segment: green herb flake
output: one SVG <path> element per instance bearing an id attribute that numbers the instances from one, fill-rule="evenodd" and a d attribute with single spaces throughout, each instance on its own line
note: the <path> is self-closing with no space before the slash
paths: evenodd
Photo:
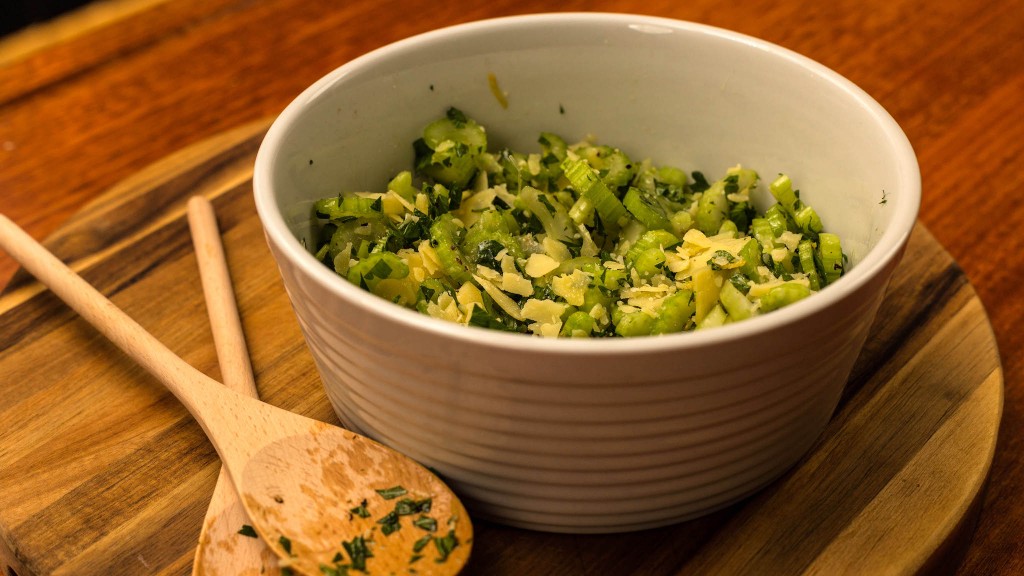
<path id="1" fill-rule="evenodd" d="M 720 270 L 729 264 L 735 262 L 736 258 L 729 252 L 725 250 L 717 250 L 712 257 L 706 262 L 712 270 Z"/>
<path id="2" fill-rule="evenodd" d="M 435 531 L 437 528 L 437 520 L 428 516 L 421 516 L 413 521 L 413 525 L 424 530 L 431 532 Z"/>
<path id="3" fill-rule="evenodd" d="M 292 544 L 289 538 L 281 534 L 278 541 L 281 546 L 287 554 L 292 555 Z"/>
<path id="4" fill-rule="evenodd" d="M 253 538 L 258 538 L 258 534 L 252 526 L 245 523 L 237 533 L 241 535 Z"/>
<path id="5" fill-rule="evenodd" d="M 421 552 L 434 538 L 430 535 L 425 535 L 416 541 L 413 545 L 413 551 L 417 553 Z"/>
<path id="6" fill-rule="evenodd" d="M 356 536 L 350 541 L 341 543 L 351 559 L 351 568 L 355 570 L 366 571 L 366 560 L 374 555 L 367 545 L 365 539 L 361 536 Z"/>
<path id="7" fill-rule="evenodd" d="M 367 500 L 363 499 L 360 505 L 349 510 L 351 513 L 362 518 L 367 518 L 371 515 L 367 508 Z"/>
<path id="8" fill-rule="evenodd" d="M 399 516 L 410 515 L 420 512 L 425 513 L 430 511 L 432 504 L 432 500 L 429 498 L 414 501 L 414 500 L 404 498 L 395 504 L 395 511 Z"/>
<path id="9" fill-rule="evenodd" d="M 377 522 L 381 525 L 382 533 L 386 536 L 399 530 L 401 527 L 398 514 L 394 511 L 391 511 Z"/>
<path id="10" fill-rule="evenodd" d="M 454 530 L 452 528 L 445 537 L 435 537 L 433 540 L 439 556 L 437 561 L 439 563 L 446 561 L 452 552 L 459 544 L 458 540 L 455 535 Z"/>
<path id="11" fill-rule="evenodd" d="M 699 171 L 695 171 L 691 173 L 694 183 L 692 187 L 691 187 L 694 192 L 702 192 L 710 188 L 710 184 L 703 173 Z"/>
<path id="12" fill-rule="evenodd" d="M 383 499 L 390 500 L 402 496 L 406 495 L 408 493 L 406 489 L 399 485 L 389 488 L 375 490 Z"/>
<path id="13" fill-rule="evenodd" d="M 468 119 L 464 112 L 454 107 L 450 107 L 447 111 L 446 115 L 449 120 L 453 122 L 456 127 L 460 128 L 468 123 Z"/>
<path id="14" fill-rule="evenodd" d="M 369 272 L 368 276 L 370 276 L 381 279 L 386 279 L 391 275 L 392 269 L 390 265 L 385 260 L 381 259 L 376 262 Z"/>

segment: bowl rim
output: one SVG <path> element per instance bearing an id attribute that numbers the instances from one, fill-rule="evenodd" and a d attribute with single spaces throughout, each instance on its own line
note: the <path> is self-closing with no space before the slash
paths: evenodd
<path id="1" fill-rule="evenodd" d="M 864 90 L 840 74 L 810 58 L 789 49 L 749 35 L 705 24 L 657 16 L 604 12 L 558 12 L 497 17 L 453 25 L 414 35 L 372 50 L 336 68 L 302 91 L 273 121 L 257 151 L 252 180 L 256 209 L 268 240 L 294 266 L 331 293 L 405 328 L 471 346 L 545 354 L 592 355 L 627 355 L 701 349 L 732 341 L 760 336 L 819 313 L 869 284 L 901 255 L 917 220 L 921 197 L 921 177 L 916 155 L 905 133 L 891 115 Z M 883 132 L 897 159 L 899 200 L 889 204 L 895 211 L 888 227 L 870 251 L 839 280 L 806 299 L 767 314 L 710 329 L 648 337 L 614 338 L 549 338 L 463 325 L 431 317 L 395 304 L 382 305 L 383 299 L 347 282 L 316 259 L 289 229 L 273 198 L 272 169 L 280 145 L 297 118 L 303 114 L 305 104 L 355 70 L 371 66 L 376 62 L 424 43 L 442 41 L 450 37 L 512 27 L 540 25 L 563 25 L 568 23 L 639 27 L 715 37 L 769 53 L 805 69 L 836 87 L 869 116 Z"/>

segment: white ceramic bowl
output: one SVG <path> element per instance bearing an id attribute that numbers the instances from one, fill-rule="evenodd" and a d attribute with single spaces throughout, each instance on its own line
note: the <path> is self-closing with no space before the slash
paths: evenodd
<path id="1" fill-rule="evenodd" d="M 894 120 L 864 92 L 829 69 L 785 49 L 744 35 L 696 24 L 642 16 L 601 14 L 553 14 L 504 18 L 451 27 L 397 42 L 345 64 L 304 91 L 275 121 L 259 151 L 254 172 L 255 201 L 272 252 L 333 406 L 344 424 L 377 439 L 436 469 L 463 497 L 476 517 L 534 529 L 567 532 L 612 532 L 659 526 L 705 514 L 751 494 L 791 468 L 815 441 L 832 414 L 916 219 L 920 197 L 920 175 L 912 148 Z M 487 127 L 491 146 L 534 150 L 538 133 L 547 129 L 574 141 L 590 134 L 637 157 L 716 175 L 739 162 L 767 176 L 787 172 L 830 230 L 840 235 L 853 264 L 847 275 L 818 294 L 773 313 L 703 332 L 633 339 L 551 340 L 449 324 L 388 303 L 346 282 L 311 256 L 311 201 L 346 190 L 380 190 L 393 174 L 412 165 L 412 143 L 427 122 L 441 115 L 455 105 Z M 493 73 L 509 102 L 503 109 L 487 83 Z"/>

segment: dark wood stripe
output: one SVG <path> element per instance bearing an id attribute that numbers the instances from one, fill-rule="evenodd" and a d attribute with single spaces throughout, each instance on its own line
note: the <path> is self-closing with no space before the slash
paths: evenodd
<path id="1" fill-rule="evenodd" d="M 106 297 L 117 303 L 119 294 L 152 274 L 155 269 L 166 265 L 167 261 L 174 260 L 191 253 L 192 249 L 186 223 L 182 220 L 176 220 L 131 239 L 122 252 L 94 263 L 86 269 L 79 271 L 79 275 Z M 41 291 L 7 313 L 0 316 L 0 357 L 16 344 L 26 344 L 55 330 L 76 317 L 74 313 L 54 295 L 48 291 Z M 173 299 L 168 298 L 168 306 L 174 306 Z"/>
<path id="2" fill-rule="evenodd" d="M 945 266 L 922 270 L 910 283 L 897 277 L 888 290 L 860 355 L 852 370 L 839 406 L 845 405 L 853 395 L 859 393 L 869 380 L 876 378 L 883 372 L 888 374 L 900 366 L 892 358 L 905 352 L 902 348 L 912 341 L 923 330 L 931 330 L 931 320 L 944 316 L 944 309 L 963 300 L 964 295 L 961 291 L 969 287 L 961 269 L 955 262 L 949 259 Z"/>
<path id="3" fill-rule="evenodd" d="M 187 415 L 142 446 L 109 463 L 104 473 L 89 477 L 16 528 L 17 532 L 48 534 L 50 538 L 34 539 L 21 553 L 39 562 L 33 568 L 35 573 L 46 574 L 73 562 L 76 556 L 85 553 L 97 537 L 105 537 L 117 530 L 126 519 L 121 512 L 126 505 L 138 510 L 173 497 L 184 483 L 202 492 L 212 491 L 212 482 L 219 467 L 216 454 L 196 423 Z M 162 552 L 144 544 L 152 538 L 179 542 L 179 546 L 193 544 L 199 532 L 202 512 L 196 509 L 201 499 L 193 499 L 180 513 L 155 522 L 134 527 L 132 533 L 105 548 L 112 553 L 106 561 L 110 574 L 140 574 L 146 572 L 136 557 L 141 555 L 157 565 L 169 559 L 153 556 Z M 166 404 L 175 402 L 171 397 Z"/>

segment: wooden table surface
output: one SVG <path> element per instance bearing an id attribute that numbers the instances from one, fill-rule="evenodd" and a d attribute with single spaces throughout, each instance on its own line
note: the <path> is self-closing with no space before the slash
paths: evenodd
<path id="1" fill-rule="evenodd" d="M 533 0 L 431 3 L 372 0 L 340 2 L 305 0 L 123 0 L 98 3 L 54 22 L 0 40 L 0 210 L 38 239 L 56 232 L 82 206 L 126 178 L 179 149 L 235 127 L 276 114 L 308 84 L 344 62 L 387 43 L 438 27 L 486 17 L 552 10 L 552 4 Z M 909 136 L 920 160 L 924 194 L 920 219 L 961 266 L 986 307 L 1002 356 L 1006 391 L 1003 424 L 978 525 L 959 574 L 1024 574 L 1024 446 L 1024 333 L 1017 325 L 1024 317 L 1023 211 L 1015 201 L 1024 185 L 1024 17 L 1020 0 L 991 0 L 984 3 L 955 0 L 715 1 L 608 0 L 559 2 L 558 9 L 627 12 L 667 16 L 725 27 L 771 41 L 809 56 L 856 82 L 888 109 Z M 6 284 L 18 266 L 0 253 L 0 287 Z"/>

